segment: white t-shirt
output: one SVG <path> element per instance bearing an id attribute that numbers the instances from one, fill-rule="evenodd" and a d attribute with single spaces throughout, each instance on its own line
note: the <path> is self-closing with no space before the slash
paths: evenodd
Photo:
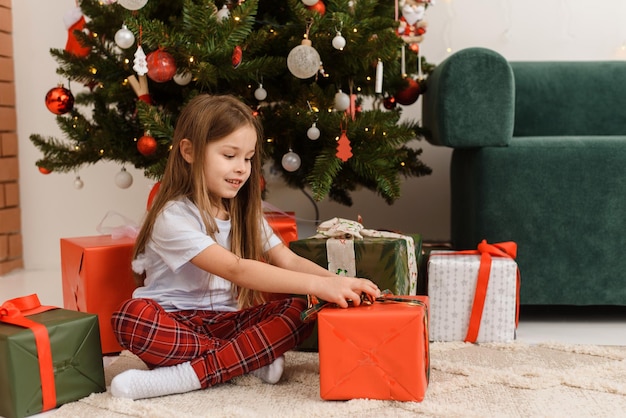
<path id="1" fill-rule="evenodd" d="M 231 290 L 231 283 L 223 278 L 208 273 L 192 264 L 190 260 L 211 245 L 218 244 L 230 250 L 231 238 L 231 221 L 215 219 L 218 230 L 214 240 L 208 235 L 198 209 L 188 198 L 167 202 L 163 210 L 156 218 L 151 238 L 147 242 L 144 253 L 133 261 L 133 270 L 138 273 L 146 271 L 146 278 L 143 286 L 136 289 L 132 296 L 136 298 L 149 298 L 155 300 L 167 311 L 194 310 L 234 311 L 238 309 L 235 296 Z M 264 218 L 261 223 L 264 231 L 264 252 L 282 243 Z"/>

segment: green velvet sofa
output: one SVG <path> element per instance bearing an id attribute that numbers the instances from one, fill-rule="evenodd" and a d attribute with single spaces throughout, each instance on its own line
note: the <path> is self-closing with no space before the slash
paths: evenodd
<path id="1" fill-rule="evenodd" d="M 518 245 L 518 263 L 521 274 L 521 305 L 626 305 L 626 105 L 626 61 L 546 62 L 509 62 L 496 52 L 483 48 L 468 48 L 455 53 L 438 65 L 428 79 L 423 97 L 423 125 L 432 144 L 453 148 L 450 166 L 451 196 L 451 241 L 455 249 L 475 248 L 483 238 L 490 242 L 515 241 Z"/>

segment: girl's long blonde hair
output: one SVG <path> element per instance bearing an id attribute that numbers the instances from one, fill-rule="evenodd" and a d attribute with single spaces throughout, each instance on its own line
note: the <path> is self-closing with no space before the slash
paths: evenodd
<path id="1" fill-rule="evenodd" d="M 159 189 L 147 214 L 135 243 L 133 259 L 144 252 L 146 244 L 150 238 L 155 220 L 167 202 L 184 197 L 189 198 L 199 209 L 208 234 L 214 238 L 217 227 L 212 215 L 214 207 L 222 203 L 229 213 L 232 222 L 231 235 L 231 251 L 239 257 L 264 261 L 261 223 L 263 215 L 261 195 L 262 133 L 262 126 L 249 108 L 233 96 L 201 94 L 191 99 L 181 112 L 176 124 L 172 146 Z M 242 187 L 235 198 L 219 201 L 217 197 L 209 195 L 204 177 L 205 151 L 207 144 L 223 138 L 246 125 L 253 127 L 257 133 L 257 141 L 255 155 L 251 162 L 251 173 L 249 179 Z M 233 284 L 233 292 L 237 293 L 240 307 L 248 307 L 265 301 L 263 293 L 249 289 L 239 288 Z M 192 143 L 193 163 L 188 163 L 183 157 L 180 150 L 181 139 L 187 139 Z M 145 275 L 135 275 L 137 285 L 143 285 Z"/>

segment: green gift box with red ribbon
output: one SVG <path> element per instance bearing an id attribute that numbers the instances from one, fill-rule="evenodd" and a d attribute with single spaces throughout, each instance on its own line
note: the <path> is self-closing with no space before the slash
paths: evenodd
<path id="1" fill-rule="evenodd" d="M 36 294 L 4 302 L 0 307 L 0 416 L 11 418 L 25 417 L 55 408 L 62 404 L 74 401 L 96 392 L 106 391 L 97 315 L 72 311 L 49 306 L 41 306 Z"/>

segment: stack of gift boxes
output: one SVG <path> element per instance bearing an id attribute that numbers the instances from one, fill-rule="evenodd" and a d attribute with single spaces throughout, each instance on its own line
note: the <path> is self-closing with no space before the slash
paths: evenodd
<path id="1" fill-rule="evenodd" d="M 320 224 L 316 236 L 298 240 L 294 213 L 270 213 L 266 217 L 274 229 L 294 252 L 338 274 L 369 278 L 389 294 L 373 302 L 346 309 L 327 305 L 317 313 L 317 331 L 298 349 L 320 351 L 320 394 L 323 399 L 333 400 L 359 398 L 420 401 L 425 397 L 429 373 L 429 341 L 504 342 L 514 340 L 518 314 L 519 273 L 515 260 L 515 243 L 492 244 L 480 243 L 477 249 L 463 251 L 423 249 L 420 234 L 409 235 L 366 229 L 358 222 L 335 218 Z M 134 240 L 130 238 L 113 239 L 110 235 L 61 239 L 64 308 L 60 312 L 78 311 L 90 317 L 99 333 L 97 355 L 116 353 L 122 349 L 114 338 L 109 320 L 112 313 L 123 301 L 131 296 L 134 286 L 130 265 Z M 0 323 L 0 364 L 16 363 L 10 348 L 15 326 Z M 6 366 L 0 374 L 0 393 L 20 392 L 13 368 Z M 51 338 L 53 355 L 56 350 L 70 350 L 67 342 Z M 25 416 L 22 411 L 4 409 L 0 413 L 9 416 Z M 2 398 L 0 404 L 13 405 L 22 401 Z M 19 407 L 28 412 L 38 412 L 30 406 Z M 103 387 L 89 389 L 99 392 Z"/>
<path id="2" fill-rule="evenodd" d="M 421 236 L 405 235 L 364 229 L 359 223 L 340 219 L 333 219 L 320 224 L 317 236 L 290 243 L 291 250 L 337 273 L 370 278 L 383 290 L 390 290 L 396 297 L 381 297 L 373 303 L 347 309 L 311 307 L 310 311 L 317 312 L 318 340 L 313 348 L 319 348 L 320 368 L 320 395 L 323 399 L 340 400 L 359 398 L 407 401 L 421 401 L 425 395 L 430 371 L 429 341 L 506 342 L 514 340 L 517 323 L 519 285 L 519 273 L 515 259 L 515 243 L 489 244 L 483 241 L 476 249 L 463 251 L 422 249 Z"/>

